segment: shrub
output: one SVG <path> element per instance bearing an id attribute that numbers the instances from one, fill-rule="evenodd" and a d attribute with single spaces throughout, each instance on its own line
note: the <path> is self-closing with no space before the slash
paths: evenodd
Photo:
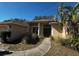
<path id="1" fill-rule="evenodd" d="M 6 42 L 6 32 L 4 31 L 2 32 L 1 33 L 1 40 L 2 42 Z"/>
<path id="2" fill-rule="evenodd" d="M 26 40 L 27 43 L 30 44 L 36 44 L 39 40 L 39 39 L 38 35 L 34 33 L 32 35 L 31 33 L 27 35 L 28 38 Z"/>
<path id="3" fill-rule="evenodd" d="M 50 36 L 51 40 L 54 40 L 53 36 Z"/>
<path id="4" fill-rule="evenodd" d="M 33 39 L 32 43 L 36 44 L 39 40 L 39 38 L 37 34 L 33 33 L 32 36 L 32 41 Z"/>
<path id="5" fill-rule="evenodd" d="M 22 41 L 22 37 L 23 39 L 24 35 L 17 35 L 17 37 L 15 36 L 16 37 L 12 37 L 8 39 L 7 38 L 7 43 L 14 44 L 16 44 Z"/>
<path id="6" fill-rule="evenodd" d="M 71 39 L 62 39 L 61 42 L 62 45 L 73 49 L 79 51 L 79 38 L 73 38 Z"/>
<path id="7" fill-rule="evenodd" d="M 21 42 L 21 41 L 24 36 L 23 34 L 18 34 L 17 36 L 11 37 L 11 32 L 8 32 L 4 31 L 2 32 L 1 33 L 1 41 L 4 43 L 16 44 L 20 42 Z M 7 37 L 8 37 L 8 38 L 7 39 Z"/>
<path id="8" fill-rule="evenodd" d="M 70 41 L 69 39 L 61 39 L 60 41 L 63 46 L 70 47 L 71 42 Z"/>

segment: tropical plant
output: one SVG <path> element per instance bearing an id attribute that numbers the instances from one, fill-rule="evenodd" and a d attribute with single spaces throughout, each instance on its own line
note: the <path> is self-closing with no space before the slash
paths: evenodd
<path id="1" fill-rule="evenodd" d="M 77 6 L 73 7 L 71 6 L 64 6 L 63 3 L 62 3 L 59 9 L 59 13 L 61 18 L 61 23 L 62 21 L 63 26 L 66 25 L 68 26 L 66 26 L 68 31 L 70 31 L 67 33 L 72 34 L 73 34 L 75 37 L 78 31 L 77 28 L 78 30 L 77 25 L 77 21 L 78 23 L 77 16 L 77 11 L 76 10 L 78 9 L 79 5 L 78 3 Z"/>
<path id="2" fill-rule="evenodd" d="M 39 42 L 39 38 L 37 34 L 35 33 L 31 34 L 33 33 L 28 33 L 27 35 L 26 42 L 29 44 L 35 44 Z"/>
<path id="3" fill-rule="evenodd" d="M 61 21 L 64 27 L 66 24 L 67 31 L 69 36 L 70 36 L 69 40 L 65 41 L 64 44 L 69 45 L 71 46 L 69 47 L 73 47 L 76 48 L 79 52 L 79 48 L 78 45 L 79 47 L 79 43 L 78 30 L 78 23 L 77 10 L 79 7 L 79 3 L 77 3 L 75 7 L 69 6 L 64 6 L 63 3 L 62 3 L 59 9 L 59 13 L 61 20 Z"/>

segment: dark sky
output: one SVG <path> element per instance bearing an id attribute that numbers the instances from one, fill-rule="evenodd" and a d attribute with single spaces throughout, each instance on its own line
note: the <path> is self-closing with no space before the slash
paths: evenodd
<path id="1" fill-rule="evenodd" d="M 60 3 L 58 2 L 0 2 L 0 21 L 1 21 L 12 18 L 19 18 L 24 19 L 31 20 L 36 16 L 51 16 L 56 14 L 57 13 L 57 9 L 60 5 Z M 64 2 L 64 5 L 74 6 L 76 3 L 72 2 Z"/>

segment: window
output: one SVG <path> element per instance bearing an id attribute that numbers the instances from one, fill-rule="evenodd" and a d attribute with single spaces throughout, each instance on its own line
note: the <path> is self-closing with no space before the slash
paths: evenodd
<path id="1" fill-rule="evenodd" d="M 33 33 L 34 33 L 38 34 L 38 27 L 33 27 Z"/>

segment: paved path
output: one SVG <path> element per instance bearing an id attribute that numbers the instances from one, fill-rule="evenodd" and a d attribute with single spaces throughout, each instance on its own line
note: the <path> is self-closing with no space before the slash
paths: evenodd
<path id="1" fill-rule="evenodd" d="M 13 51 L 13 53 L 9 55 L 5 55 L 8 56 L 41 56 L 47 53 L 51 47 L 51 39 L 49 38 L 45 38 L 43 41 L 38 47 L 27 50 L 23 51 Z"/>

